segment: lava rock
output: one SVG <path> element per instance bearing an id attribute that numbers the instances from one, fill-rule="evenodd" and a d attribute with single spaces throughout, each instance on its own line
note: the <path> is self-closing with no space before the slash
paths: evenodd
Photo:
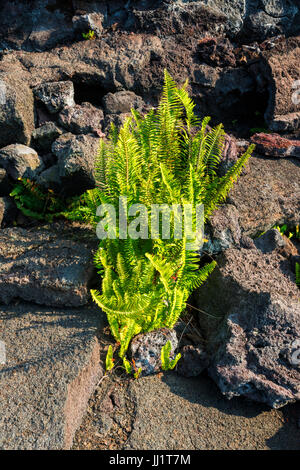
<path id="1" fill-rule="evenodd" d="M 74 38 L 74 34 L 69 12 L 70 5 L 69 1 L 58 4 L 52 0 L 31 0 L 30 2 L 16 1 L 2 0 L 0 8 L 1 23 L 0 32 L 0 38 L 8 42 L 11 47 L 17 50 L 22 49 L 30 52 L 46 50 L 56 46 L 58 44 Z"/>
<path id="2" fill-rule="evenodd" d="M 58 164 L 55 164 L 45 170 L 40 174 L 36 180 L 37 183 L 46 189 L 51 189 L 57 191 L 55 192 L 60 192 L 63 188 L 63 183 L 62 179 L 60 175 L 60 168 Z"/>
<path id="3" fill-rule="evenodd" d="M 210 357 L 209 374 L 228 398 L 241 395 L 251 399 L 265 403 L 272 407 L 277 408 L 300 399 L 300 392 L 299 388 L 300 372 L 299 366 L 293 362 L 295 349 L 294 345 L 300 333 L 300 320 L 299 292 L 295 282 L 295 275 L 288 260 L 276 252 L 264 254 L 256 249 L 232 249 L 227 250 L 217 258 L 218 266 L 201 289 L 197 298 L 198 306 L 212 316 L 200 315 L 199 319 L 202 331 L 206 333 L 207 347 Z"/>
<path id="4" fill-rule="evenodd" d="M 129 113 L 122 113 L 120 114 L 108 114 L 105 116 L 103 128 L 105 134 L 108 134 L 110 130 L 112 124 L 117 128 L 119 129 L 124 123 L 127 118 L 131 116 L 131 114 Z"/>
<path id="5" fill-rule="evenodd" d="M 21 73 L 0 73 L 0 125 L 1 129 L 0 138 L 0 147 L 3 147 L 12 144 L 16 142 L 27 145 L 30 143 L 31 135 L 34 128 L 34 103 L 32 91 L 22 77 Z"/>
<path id="6" fill-rule="evenodd" d="M 201 344 L 195 346 L 193 345 L 185 345 L 180 351 L 181 357 L 177 365 L 176 371 L 180 376 L 187 377 L 194 377 L 200 375 L 208 367 L 209 361 L 209 357 L 206 352 L 203 348 Z"/>
<path id="7" fill-rule="evenodd" d="M 219 176 L 225 176 L 225 175 L 230 168 L 237 162 L 238 158 L 238 149 L 237 145 L 236 140 L 234 137 L 227 134 L 225 134 L 224 143 L 220 164 L 217 170 Z"/>
<path id="8" fill-rule="evenodd" d="M 54 114 L 60 111 L 67 106 L 75 106 L 74 97 L 74 87 L 72 81 L 63 81 L 61 82 L 57 82 L 45 83 L 34 88 L 34 94 L 37 99 L 44 103 L 50 113 Z"/>
<path id="9" fill-rule="evenodd" d="M 0 197 L 7 196 L 9 195 L 11 189 L 11 185 L 10 185 L 6 170 L 2 168 L 0 168 Z"/>
<path id="10" fill-rule="evenodd" d="M 93 12 L 84 14 L 81 15 L 77 15 L 72 18 L 73 27 L 76 32 L 82 33 L 86 33 L 90 30 L 94 31 L 97 37 L 101 37 L 103 30 L 104 15 L 99 12 Z"/>
<path id="11" fill-rule="evenodd" d="M 137 368 L 142 368 L 142 375 L 146 376 L 158 372 L 161 368 L 161 348 L 170 340 L 172 347 L 170 355 L 174 359 L 176 349 L 178 345 L 178 340 L 175 331 L 166 328 L 162 328 L 145 334 L 138 334 L 131 342 L 130 349 L 131 356 L 134 361 Z"/>
<path id="12" fill-rule="evenodd" d="M 228 204 L 216 210 L 210 219 L 208 226 L 209 240 L 203 247 L 204 251 L 214 255 L 235 245 L 239 245 L 241 236 L 241 230 L 239 224 L 239 216 L 238 211 L 235 206 Z"/>
<path id="13" fill-rule="evenodd" d="M 260 80 L 266 80 L 269 93 L 269 99 L 267 109 L 265 113 L 265 119 L 272 131 L 276 132 L 296 130 L 300 124 L 299 99 L 298 100 L 299 88 L 297 82 L 299 78 L 298 71 L 299 67 L 300 37 L 283 39 L 270 50 L 263 53 L 263 58 L 259 64 L 260 72 L 255 71 L 256 74 L 261 76 Z"/>
<path id="14" fill-rule="evenodd" d="M 300 140 L 292 140 L 284 138 L 277 134 L 270 134 L 260 133 L 254 135 L 251 139 L 252 142 L 256 144 L 256 151 L 263 155 L 275 157 L 291 157 L 300 158 Z"/>
<path id="15" fill-rule="evenodd" d="M 279 248 L 279 249 L 283 247 L 285 243 L 284 239 L 280 233 L 277 229 L 272 229 L 266 232 L 256 239 L 254 241 L 255 246 L 263 253 L 269 253 Z"/>
<path id="16" fill-rule="evenodd" d="M 12 226 L 15 221 L 18 214 L 18 210 L 16 205 L 14 201 L 11 197 L 7 196 L 7 197 L 0 198 L 0 226 L 3 228 L 7 227 Z"/>
<path id="17" fill-rule="evenodd" d="M 44 152 L 48 152 L 51 148 L 52 143 L 62 134 L 62 131 L 56 126 L 54 122 L 48 122 L 34 130 L 32 134 L 33 142 L 37 149 Z"/>
<path id="18" fill-rule="evenodd" d="M 75 134 L 85 134 L 101 132 L 101 127 L 104 119 L 104 115 L 102 110 L 94 106 L 89 103 L 83 103 L 80 105 L 76 105 L 72 107 L 67 107 L 60 112 L 59 117 L 59 122 L 66 130 Z"/>
<path id="19" fill-rule="evenodd" d="M 69 306 L 76 307 L 87 304 L 90 298 L 89 289 L 89 283 L 94 273 L 92 258 L 92 249 L 96 248 L 96 240 L 85 241 L 72 239 L 69 235 L 59 234 L 43 229 L 35 228 L 33 232 L 18 228 L 10 228 L 1 230 L 0 249 L 0 302 L 7 304 L 17 298 L 21 298 L 27 301 L 32 301 L 38 304 L 61 307 Z"/>
<path id="20" fill-rule="evenodd" d="M 96 157 L 99 145 L 99 139 L 90 134 L 74 136 L 70 132 L 59 137 L 52 145 L 52 151 L 56 156 L 58 160 L 59 176 L 62 180 L 64 184 L 64 189 L 66 193 L 70 195 L 83 193 L 85 190 L 93 188 L 95 185 L 94 173 L 95 157 Z"/>
<path id="21" fill-rule="evenodd" d="M 130 91 L 122 91 L 114 93 L 109 93 L 103 97 L 103 103 L 106 114 L 113 114 L 130 113 L 131 109 L 133 108 L 141 111 L 144 105 L 144 103 L 141 97 Z"/>
<path id="22" fill-rule="evenodd" d="M 9 176 L 14 180 L 26 177 L 30 178 L 34 178 L 37 174 L 43 170 L 44 166 L 42 161 L 35 150 L 31 148 L 21 144 L 13 144 L 0 149 L 0 167 L 4 168 Z"/>
<path id="23" fill-rule="evenodd" d="M 268 159 L 261 157 L 252 156 L 249 160 L 247 167 L 248 171 L 242 175 L 234 185 L 228 197 L 228 203 L 235 205 L 239 213 L 239 224 L 244 235 L 253 237 L 272 228 L 275 225 L 287 224 L 290 226 L 296 226 L 300 221 L 300 163 L 298 159 Z"/>
<path id="24" fill-rule="evenodd" d="M 235 55 L 233 51 L 233 46 L 230 41 L 226 38 L 221 38 L 221 39 L 206 37 L 199 41 L 197 51 L 199 55 L 200 60 L 205 62 L 209 65 L 216 66 L 227 66 L 236 67 L 236 59 Z"/>

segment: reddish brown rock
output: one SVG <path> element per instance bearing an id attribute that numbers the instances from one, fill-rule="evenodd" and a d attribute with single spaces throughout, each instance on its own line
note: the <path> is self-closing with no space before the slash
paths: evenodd
<path id="1" fill-rule="evenodd" d="M 257 152 L 263 155 L 274 157 L 293 157 L 300 158 L 300 140 L 292 140 L 284 138 L 277 134 L 272 134 L 260 133 L 254 135 L 251 139 L 254 144 L 255 142 Z"/>
<path id="2" fill-rule="evenodd" d="M 265 114 L 265 118 L 271 130 L 276 132 L 294 130 L 298 128 L 300 123 L 300 103 L 297 84 L 299 77 L 300 36 L 281 40 L 272 50 L 263 53 L 263 59 L 261 63 L 261 71 L 264 78 L 267 82 L 269 93 L 269 103 Z"/>

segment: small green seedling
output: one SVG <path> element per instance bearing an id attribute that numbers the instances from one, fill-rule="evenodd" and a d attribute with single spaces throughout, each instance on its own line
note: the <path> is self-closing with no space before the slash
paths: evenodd
<path id="1" fill-rule="evenodd" d="M 162 369 L 165 370 L 173 370 L 181 357 L 181 355 L 182 354 L 178 353 L 174 360 L 170 360 L 170 355 L 172 347 L 171 342 L 169 341 L 162 347 L 161 352 L 161 359 Z"/>
<path id="2" fill-rule="evenodd" d="M 137 371 L 134 372 L 134 378 L 137 379 L 138 379 L 142 371 L 142 370 L 141 366 Z"/>
<path id="3" fill-rule="evenodd" d="M 106 372 L 110 371 L 114 366 L 113 351 L 112 345 L 110 345 L 108 349 L 107 355 L 106 358 Z"/>
<path id="4" fill-rule="evenodd" d="M 83 38 L 86 40 L 95 40 L 96 38 L 95 31 L 91 30 L 90 30 L 86 33 L 82 33 Z"/>
<path id="5" fill-rule="evenodd" d="M 287 225 L 285 224 L 281 226 L 276 225 L 275 227 L 274 225 L 274 229 L 277 229 L 283 237 L 283 235 L 286 235 L 289 239 L 293 237 L 293 233 L 291 232 L 289 232 L 287 236 L 286 232 L 287 230 Z"/>
<path id="6" fill-rule="evenodd" d="M 131 374 L 132 370 L 132 367 L 130 363 L 126 358 L 124 355 L 123 360 L 123 364 L 125 369 L 127 373 L 127 374 Z"/>

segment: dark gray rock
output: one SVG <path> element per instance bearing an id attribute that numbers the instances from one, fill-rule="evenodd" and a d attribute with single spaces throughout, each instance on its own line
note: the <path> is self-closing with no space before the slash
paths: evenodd
<path id="1" fill-rule="evenodd" d="M 89 283 L 93 275 L 92 249 L 96 246 L 93 238 L 89 243 L 74 239 L 62 232 L 58 238 L 58 233 L 36 228 L 32 232 L 19 228 L 14 228 L 1 230 L 0 247 L 0 302 L 8 304 L 17 297 L 40 304 L 63 307 L 68 306 L 77 307 L 87 304 L 90 298 L 89 289 Z"/>
<path id="2" fill-rule="evenodd" d="M 13 144 L 0 149 L 0 167 L 4 168 L 9 176 L 13 179 L 16 180 L 23 177 L 34 178 L 37 174 L 43 170 L 44 166 L 42 161 L 35 150 L 31 148 L 21 144 Z"/>
<path id="3" fill-rule="evenodd" d="M 105 319 L 98 308 L 89 306 L 79 309 L 56 309 L 21 303 L 13 306 L 1 306 L 0 311 L 1 328 L 0 339 L 6 345 L 6 363 L 0 365 L 1 397 L 0 404 L 0 448 L 4 450 L 61 450 L 70 448 L 76 431 L 79 428 L 87 407 L 89 399 L 103 374 L 103 370 L 100 360 L 100 348 L 97 331 L 105 325 Z"/>
<path id="4" fill-rule="evenodd" d="M 141 111 L 144 105 L 144 103 L 141 97 L 130 91 L 122 91 L 114 93 L 109 93 L 103 97 L 103 103 L 106 114 L 113 114 L 130 113 L 131 109 L 133 108 Z"/>
<path id="5" fill-rule="evenodd" d="M 94 106 L 89 103 L 83 103 L 80 105 L 76 105 L 72 107 L 67 107 L 63 109 L 59 116 L 59 122 L 66 130 L 75 134 L 85 134 L 101 132 L 102 124 L 104 119 L 104 115 L 102 110 Z"/>
<path id="6" fill-rule="evenodd" d="M 75 106 L 74 97 L 74 87 L 72 81 L 63 81 L 57 82 L 45 83 L 34 88 L 34 94 L 37 99 L 44 103 L 50 113 L 54 114 L 60 111 L 67 106 Z"/>
<path id="7" fill-rule="evenodd" d="M 124 123 L 127 118 L 131 116 L 131 113 L 123 113 L 119 114 L 108 114 L 105 116 L 104 123 L 103 127 L 104 133 L 108 134 L 112 124 L 117 128 L 119 129 Z"/>
<path id="8" fill-rule="evenodd" d="M 209 241 L 203 245 L 203 250 L 212 254 L 217 254 L 235 245 L 239 245 L 241 236 L 241 230 L 239 224 L 239 213 L 235 206 L 228 204 L 221 207 L 213 213 L 208 225 Z"/>
<path id="9" fill-rule="evenodd" d="M 58 128 L 54 122 L 48 122 L 33 131 L 32 135 L 33 141 L 34 146 L 39 150 L 45 152 L 50 152 L 52 143 L 62 134 L 62 130 Z"/>
<path id="10" fill-rule="evenodd" d="M 0 197 L 7 196 L 8 196 L 11 190 L 11 186 L 9 183 L 9 181 L 6 170 L 2 168 L 0 168 Z"/>
<path id="11" fill-rule="evenodd" d="M 218 267 L 212 274 L 205 285 L 200 290 L 197 300 L 199 307 L 209 315 L 199 315 L 200 327 L 206 335 L 210 357 L 209 375 L 213 378 L 224 395 L 230 398 L 241 395 L 251 399 L 265 403 L 272 407 L 277 408 L 300 399 L 300 373 L 299 364 L 294 363 L 295 342 L 300 334 L 300 320 L 299 292 L 295 283 L 295 274 L 289 261 L 277 253 L 264 254 L 256 249 L 228 249 L 218 259 Z"/>
<path id="12" fill-rule="evenodd" d="M 101 37 L 103 31 L 104 15 L 103 13 L 96 11 L 97 12 L 92 12 L 80 15 L 77 15 L 72 18 L 73 27 L 76 32 L 81 33 L 86 33 L 90 30 L 94 31 L 97 37 Z"/>
<path id="13" fill-rule="evenodd" d="M 15 220 L 17 216 L 18 212 L 18 210 L 14 201 L 11 197 L 7 196 L 8 197 L 1 197 L 0 200 L 0 226 L 4 228 L 4 227 L 11 226 Z"/>
<path id="14" fill-rule="evenodd" d="M 74 34 L 70 14 L 70 2 L 57 3 L 55 0 L 31 0 L 30 2 L 2 0 L 0 7 L 0 14 L 2 19 L 0 30 L 0 40 L 7 43 L 13 48 L 18 49 L 22 48 L 28 51 L 39 51 L 48 49 L 73 38 Z"/>
<path id="15" fill-rule="evenodd" d="M 55 164 L 45 170 L 39 175 L 37 179 L 37 183 L 44 187 L 44 188 L 49 189 L 49 188 L 57 191 L 58 192 L 63 189 L 63 184 L 62 180 L 60 176 L 60 169 L 58 164 Z"/>
<path id="16" fill-rule="evenodd" d="M 31 135 L 34 128 L 34 102 L 32 92 L 23 78 L 21 74 L 0 72 L 0 125 L 1 129 L 0 138 L 0 147 L 3 147 L 12 144 L 16 142 L 27 145 L 30 143 Z"/>
<path id="17" fill-rule="evenodd" d="M 130 349 L 131 356 L 134 360 L 137 368 L 142 368 L 142 375 L 149 375 L 158 372 L 161 368 L 161 349 L 170 339 L 172 347 L 170 355 L 174 359 L 175 351 L 178 345 L 178 341 L 175 330 L 170 330 L 166 328 L 162 328 L 145 334 L 138 334 L 131 342 Z"/>
<path id="18" fill-rule="evenodd" d="M 94 172 L 95 157 L 96 157 L 99 145 L 99 139 L 90 134 L 74 136 L 70 132 L 59 137 L 52 145 L 52 152 L 57 156 L 58 160 L 59 176 L 64 183 L 64 188 L 67 193 L 72 194 L 81 194 L 86 190 L 95 187 Z"/>
<path id="19" fill-rule="evenodd" d="M 186 377 L 195 377 L 201 374 L 208 367 L 209 361 L 209 357 L 201 344 L 195 346 L 193 345 L 186 345 L 180 350 L 181 356 L 176 368 L 177 373 L 181 376 Z"/>
<path id="20" fill-rule="evenodd" d="M 269 253 L 279 248 L 279 249 L 285 246 L 285 240 L 277 229 L 273 229 L 266 232 L 256 239 L 254 241 L 255 246 L 263 253 Z"/>

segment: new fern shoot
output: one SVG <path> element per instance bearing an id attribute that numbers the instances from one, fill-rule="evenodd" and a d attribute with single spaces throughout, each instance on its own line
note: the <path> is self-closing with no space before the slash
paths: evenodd
<path id="1" fill-rule="evenodd" d="M 180 89 L 165 70 L 163 91 L 159 106 L 143 117 L 135 109 L 118 132 L 113 125 L 108 140 L 101 139 L 96 165 L 97 188 L 92 191 L 93 198 L 98 204 L 111 204 L 115 209 L 117 221 L 120 217 L 120 198 L 127 198 L 128 208 L 134 204 L 143 204 L 147 209 L 147 223 L 151 226 L 151 211 L 154 204 L 165 204 L 170 207 L 174 204 L 189 204 L 194 208 L 200 204 L 204 204 L 204 221 L 208 220 L 216 208 L 225 201 L 227 195 L 255 147 L 251 145 L 224 177 L 219 177 L 216 170 L 221 160 L 225 133 L 222 125 L 212 128 L 208 127 L 209 117 L 200 121 L 194 113 L 194 104 L 187 92 L 187 82 Z M 95 258 L 95 263 L 102 280 L 99 290 L 91 290 L 92 298 L 106 314 L 114 338 L 120 345 L 119 356 L 124 358 L 131 339 L 140 332 L 146 332 L 163 327 L 172 328 L 185 308 L 189 295 L 204 282 L 215 267 L 216 262 L 201 265 L 198 249 L 187 249 L 188 235 L 183 227 L 182 239 L 175 238 L 173 217 L 168 238 L 164 238 L 160 230 L 156 238 L 122 238 L 116 223 L 116 237 L 101 239 Z M 128 214 L 128 225 L 132 218 Z M 130 368 L 125 360 L 125 367 Z"/>

